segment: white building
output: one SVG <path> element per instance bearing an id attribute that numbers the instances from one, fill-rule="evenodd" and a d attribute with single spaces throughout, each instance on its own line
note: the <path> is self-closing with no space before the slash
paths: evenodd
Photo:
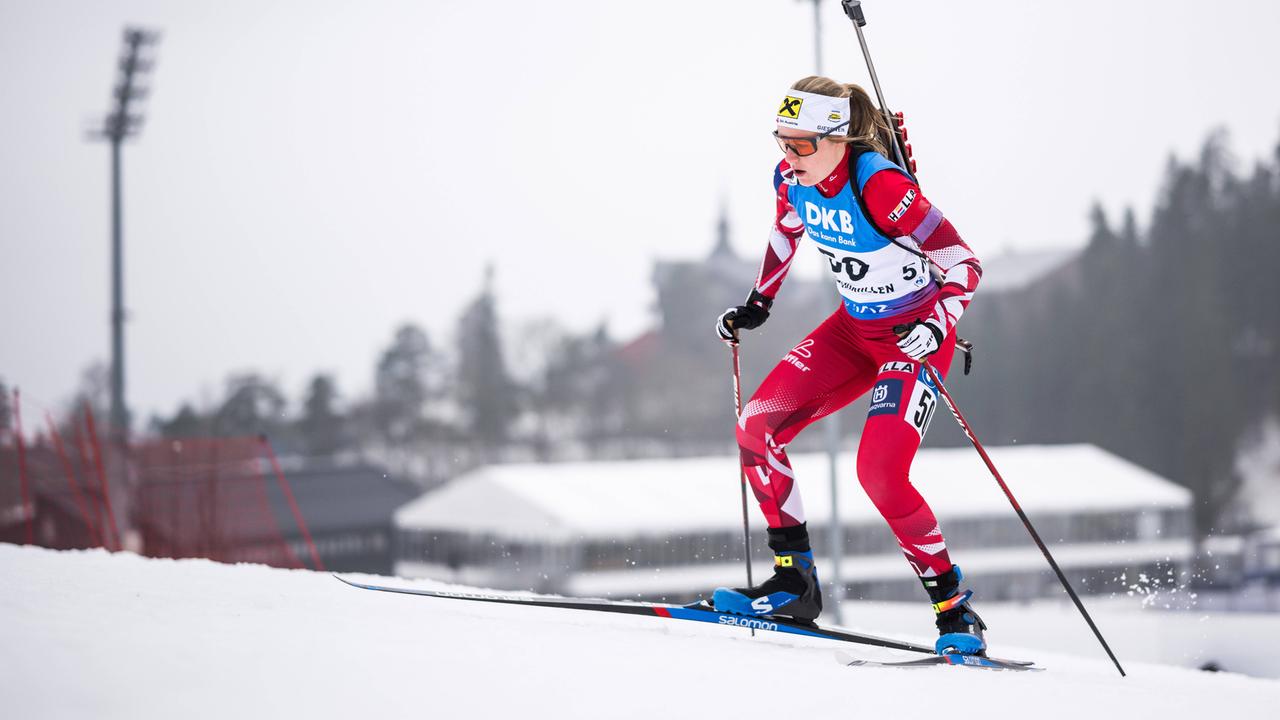
<path id="1" fill-rule="evenodd" d="M 679 601 L 703 595 L 719 585 L 742 585 L 744 580 L 741 502 L 738 468 L 734 456 L 692 459 L 485 466 L 406 505 L 397 512 L 397 575 L 434 578 L 502 589 L 531 589 L 583 596 L 638 597 Z M 1193 556 L 1189 491 L 1092 445 L 1000 447 L 988 450 L 994 463 L 1064 570 L 1081 593 L 1120 590 L 1107 582 L 1121 574 L 1183 568 Z M 1060 592 L 1057 580 L 976 452 L 971 448 L 921 450 L 912 469 L 913 480 L 940 520 L 952 558 L 987 598 L 1005 599 L 1038 597 Z M 841 455 L 836 472 L 848 481 L 840 489 L 839 507 L 843 534 L 842 579 L 848 598 L 919 599 L 923 594 L 888 527 L 855 481 L 854 456 Z M 830 570 L 828 460 L 825 454 L 792 454 L 821 574 Z M 764 542 L 762 515 L 750 500 L 755 578 L 768 577 L 771 560 Z"/>

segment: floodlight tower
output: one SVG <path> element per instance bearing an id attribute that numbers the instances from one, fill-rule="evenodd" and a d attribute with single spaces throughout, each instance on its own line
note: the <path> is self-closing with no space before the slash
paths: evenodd
<path id="1" fill-rule="evenodd" d="M 822 30 L 820 4 L 821 6 L 821 0 L 811 0 L 813 5 L 814 19 L 814 42 L 815 64 L 815 75 L 823 75 L 822 60 L 822 51 L 821 34 Z"/>
<path id="2" fill-rule="evenodd" d="M 129 419 L 124 396 L 124 349 L 123 326 L 126 314 L 123 304 L 123 285 L 121 151 L 124 141 L 138 135 L 144 122 L 137 105 L 149 92 L 142 82 L 154 66 L 154 48 L 159 40 L 159 33 L 135 27 L 126 27 L 123 34 L 123 47 L 118 63 L 118 75 L 113 91 L 114 107 L 106 116 L 102 125 L 91 132 L 91 139 L 110 141 L 112 150 L 111 178 L 112 226 L 112 307 L 111 311 L 112 343 L 110 390 L 111 394 L 110 421 L 113 435 L 122 443 L 128 436 Z"/>

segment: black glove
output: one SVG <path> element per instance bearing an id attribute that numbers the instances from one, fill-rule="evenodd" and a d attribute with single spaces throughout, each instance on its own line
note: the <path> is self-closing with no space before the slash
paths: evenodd
<path id="1" fill-rule="evenodd" d="M 724 341 L 733 342 L 737 340 L 735 331 L 755 329 L 763 324 L 768 318 L 772 300 L 753 289 L 745 304 L 727 309 L 718 319 L 716 323 L 716 330 L 719 337 Z"/>

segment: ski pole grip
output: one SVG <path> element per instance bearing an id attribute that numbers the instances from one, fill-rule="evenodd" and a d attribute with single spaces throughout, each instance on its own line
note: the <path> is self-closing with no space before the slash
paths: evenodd
<path id="1" fill-rule="evenodd" d="M 842 0 L 842 4 L 845 14 L 859 27 L 865 27 L 866 23 L 865 17 L 862 10 L 860 0 Z"/>

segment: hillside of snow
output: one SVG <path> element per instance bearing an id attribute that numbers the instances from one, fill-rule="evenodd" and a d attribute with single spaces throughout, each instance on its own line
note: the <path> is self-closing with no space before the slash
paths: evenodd
<path id="1" fill-rule="evenodd" d="M 1280 681 L 1146 663 L 1125 655 L 1128 646 L 1175 623 L 1196 623 L 1197 613 L 1168 613 L 1165 620 L 1128 623 L 1119 612 L 1100 612 L 1099 625 L 1116 629 L 1115 647 L 1130 675 L 1122 679 L 1098 649 L 1083 657 L 1043 648 L 998 644 L 995 655 L 1031 658 L 1049 670 L 1042 673 L 1002 673 L 951 667 L 910 670 L 843 667 L 833 657 L 838 648 L 869 659 L 908 659 L 905 654 L 814 639 L 653 618 L 483 604 L 363 591 L 343 585 L 327 574 L 193 560 L 156 560 L 102 551 L 62 552 L 0 544 L 0 709 L 12 718 L 192 718 L 384 716 L 426 718 L 588 718 L 847 717 L 898 717 L 939 713 L 988 718 L 1137 718 L 1262 717 L 1274 712 Z M 847 623 L 869 632 L 923 641 L 918 613 L 881 605 L 854 606 Z M 1086 627 L 1066 608 L 1047 606 L 1008 613 L 1012 624 L 1031 623 L 1071 637 L 1067 645 L 1088 652 Z M 1267 617 L 1252 634 L 1273 649 L 1276 621 Z M 439 584 L 355 576 L 370 581 L 426 587 Z M 995 607 L 983 610 L 994 627 L 1003 614 Z"/>

